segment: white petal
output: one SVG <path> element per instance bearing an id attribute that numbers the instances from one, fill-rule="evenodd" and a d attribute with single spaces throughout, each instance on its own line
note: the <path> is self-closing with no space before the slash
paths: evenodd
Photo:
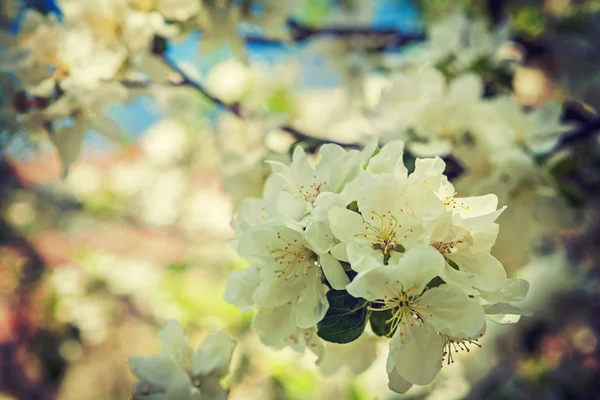
<path id="1" fill-rule="evenodd" d="M 461 225 L 466 229 L 473 231 L 482 231 L 488 228 L 502 213 L 506 209 L 506 205 L 500 209 L 494 212 L 470 218 L 463 219 Z"/>
<path id="2" fill-rule="evenodd" d="M 297 329 L 295 322 L 296 321 L 294 309 L 292 305 L 286 304 L 282 306 L 274 308 L 260 308 L 256 314 L 252 322 L 252 327 L 257 333 L 262 342 L 267 346 L 277 349 L 287 346 L 286 338 L 295 333 Z"/>
<path id="3" fill-rule="evenodd" d="M 359 243 L 364 242 L 368 244 L 368 239 L 361 240 L 362 237 L 354 236 L 360 234 L 364 230 L 363 219 L 360 214 L 341 207 L 335 207 L 330 210 L 328 215 L 329 219 L 330 227 L 334 235 L 342 242 L 347 244 L 350 243 Z"/>
<path id="4" fill-rule="evenodd" d="M 487 305 L 483 306 L 486 315 L 496 315 L 503 314 L 518 315 L 530 317 L 534 314 L 531 311 L 525 310 L 507 303 L 494 303 L 496 304 Z"/>
<path id="5" fill-rule="evenodd" d="M 324 318 L 329 306 L 325 291 L 325 287 L 321 282 L 321 273 L 318 271 L 308 273 L 306 281 L 306 287 L 300 294 L 296 306 L 296 325 L 303 329 L 307 329 L 313 327 Z"/>
<path id="6" fill-rule="evenodd" d="M 329 252 L 331 248 L 335 245 L 334 236 L 327 221 L 316 221 L 312 220 L 308 225 L 304 233 L 304 239 L 310 248 L 318 254 L 323 254 Z"/>
<path id="7" fill-rule="evenodd" d="M 472 335 L 479 331 L 485 323 L 485 317 L 483 313 L 483 309 L 475 299 L 470 299 L 464 292 L 457 288 L 450 285 L 443 285 L 438 287 L 431 289 L 424 293 L 418 301 L 416 308 L 420 311 L 426 324 L 431 324 L 438 332 L 442 332 L 455 337 L 462 333 Z M 466 312 L 470 315 L 465 316 Z"/>
<path id="8" fill-rule="evenodd" d="M 253 267 L 251 267 L 238 271 L 234 271 L 227 277 L 224 299 L 229 303 L 239 308 L 245 312 L 250 311 L 255 305 L 252 296 L 259 284 L 260 280 L 259 274 L 257 269 Z"/>
<path id="9" fill-rule="evenodd" d="M 166 390 L 167 398 L 170 400 L 191 400 L 194 398 L 195 392 L 199 394 L 198 390 L 192 386 L 189 376 L 182 370 L 176 370 L 172 375 Z"/>
<path id="10" fill-rule="evenodd" d="M 338 243 L 338 244 L 332 247 L 330 252 L 332 256 L 341 261 L 348 262 L 349 262 L 348 253 L 347 255 L 346 245 L 343 243 Z"/>
<path id="11" fill-rule="evenodd" d="M 159 338 L 163 344 L 163 353 L 172 356 L 180 366 L 184 367 L 189 363 L 192 352 L 188 342 L 188 338 L 180 324 L 175 319 L 168 319 L 159 334 Z"/>
<path id="12" fill-rule="evenodd" d="M 478 295 L 480 292 L 473 288 L 468 276 L 465 272 L 459 271 L 447 264 L 440 275 L 444 282 L 457 287 L 461 289 L 465 294 L 470 295 Z"/>
<path id="13" fill-rule="evenodd" d="M 359 298 L 363 298 L 370 301 L 396 296 L 402 287 L 397 282 L 398 268 L 391 269 L 386 266 L 381 266 L 358 274 L 351 283 L 345 289 L 353 296 Z"/>
<path id="14" fill-rule="evenodd" d="M 278 193 L 276 201 L 276 212 L 278 216 L 284 220 L 288 219 L 297 221 L 301 219 L 306 212 L 306 203 L 302 199 L 297 196 L 286 191 Z"/>
<path id="15" fill-rule="evenodd" d="M 218 331 L 207 336 L 203 343 L 193 355 L 192 373 L 196 376 L 199 375 L 207 375 L 214 371 L 223 370 L 227 368 L 229 364 L 232 352 L 235 346 L 235 344 L 224 331 Z"/>
<path id="16" fill-rule="evenodd" d="M 394 367 L 392 371 L 388 375 L 388 381 L 389 379 L 388 385 L 389 389 L 397 393 L 402 394 L 406 393 L 413 385 L 405 379 L 399 374 L 397 369 Z"/>
<path id="17" fill-rule="evenodd" d="M 389 142 L 383 146 L 378 154 L 370 159 L 367 171 L 375 174 L 386 173 L 395 174 L 399 179 L 406 178 L 408 173 L 406 168 L 403 163 L 404 142 L 399 140 Z"/>
<path id="18" fill-rule="evenodd" d="M 384 264 L 384 258 L 383 253 L 379 250 L 375 250 L 371 248 L 362 246 L 358 246 L 354 244 L 348 244 L 346 248 L 349 262 L 353 270 L 357 272 L 361 272 L 369 270 L 376 267 L 383 266 Z"/>
<path id="19" fill-rule="evenodd" d="M 495 291 L 502 288 L 506 279 L 506 271 L 500 262 L 494 257 L 488 253 L 481 252 L 473 254 L 473 253 L 457 251 L 459 252 L 452 254 L 448 257 L 459 266 L 460 270 L 469 274 L 472 283 L 474 287 L 485 291 Z"/>
<path id="20" fill-rule="evenodd" d="M 390 356 L 399 375 L 412 384 L 422 385 L 426 385 L 433 381 L 442 366 L 442 342 L 440 337 L 436 331 L 426 323 L 420 325 L 415 323 L 412 327 L 407 323 L 402 329 L 398 329 L 390 341 Z"/>
<path id="21" fill-rule="evenodd" d="M 296 299 L 296 298 L 304 288 L 304 277 L 300 276 L 296 277 L 292 275 L 286 282 L 285 277 L 276 277 L 273 273 L 273 277 L 268 280 L 262 280 L 254 292 L 252 298 L 254 303 L 260 307 L 276 307 L 287 303 Z"/>
<path id="22" fill-rule="evenodd" d="M 494 193 L 481 196 L 464 198 L 457 198 L 453 199 L 462 206 L 455 209 L 455 211 L 463 218 L 469 218 L 489 214 L 494 212 L 497 210 L 498 198 Z"/>
<path id="23" fill-rule="evenodd" d="M 401 284 L 407 289 L 411 287 L 419 289 L 423 289 L 431 279 L 440 275 L 445 265 L 445 261 L 442 255 L 432 247 L 427 245 L 416 245 L 407 251 L 399 260 L 397 268 L 402 272 L 398 273 Z M 394 267 L 390 262 L 389 266 Z"/>
<path id="24" fill-rule="evenodd" d="M 501 290 L 494 292 L 482 292 L 481 297 L 487 301 L 492 302 L 504 302 L 521 301 L 525 298 L 529 289 L 529 282 L 523 279 L 518 279 L 512 278 L 506 280 Z"/>
<path id="25" fill-rule="evenodd" d="M 324 274 L 327 280 L 333 289 L 340 290 L 344 290 L 346 286 L 350 281 L 343 267 L 339 261 L 329 254 L 322 254 L 319 258 L 320 263 Z"/>
<path id="26" fill-rule="evenodd" d="M 128 361 L 133 374 L 142 381 L 164 388 L 167 386 L 172 373 L 179 368 L 173 359 L 173 358 L 165 354 L 159 354 L 145 357 L 130 357 Z"/>

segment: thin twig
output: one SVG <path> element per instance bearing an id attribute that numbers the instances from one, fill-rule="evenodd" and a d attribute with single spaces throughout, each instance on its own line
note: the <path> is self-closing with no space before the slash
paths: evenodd
<path id="1" fill-rule="evenodd" d="M 241 107 L 239 103 L 228 104 L 211 93 L 201 84 L 192 79 L 172 60 L 166 54 L 162 54 L 158 56 L 164 63 L 181 77 L 181 81 L 175 84 L 179 86 L 188 86 L 194 88 L 209 100 L 227 111 L 235 115 L 241 119 L 245 119 Z M 331 140 L 320 139 L 307 134 L 289 125 L 284 125 L 279 128 L 292 135 L 299 140 L 305 141 L 309 143 L 309 150 L 316 150 L 320 145 L 329 143 L 336 144 L 349 148 L 358 148 L 363 147 L 358 143 L 344 143 Z"/>
<path id="2" fill-rule="evenodd" d="M 182 80 L 179 84 L 189 86 L 194 88 L 198 91 L 204 96 L 212 102 L 241 118 L 242 118 L 241 111 L 238 103 L 228 104 L 223 101 L 209 92 L 204 86 L 190 78 L 180 67 L 165 54 L 159 56 L 162 61 L 170 68 L 179 75 L 181 76 Z"/>

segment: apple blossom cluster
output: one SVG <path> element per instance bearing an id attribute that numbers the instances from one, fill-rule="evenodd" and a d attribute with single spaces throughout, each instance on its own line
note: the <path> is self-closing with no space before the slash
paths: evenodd
<path id="1" fill-rule="evenodd" d="M 224 298 L 244 310 L 258 309 L 252 324 L 264 344 L 276 348 L 290 346 L 298 350 L 308 348 L 321 357 L 328 349 L 322 342 L 349 343 L 359 338 L 369 323 L 374 334 L 389 337 L 388 375 L 390 389 L 403 393 L 413 385 L 425 385 L 433 381 L 444 362 L 453 363 L 453 353 L 477 345 L 486 328 L 486 317 L 505 322 L 529 313 L 510 304 L 524 298 L 528 289 L 527 281 L 507 278 L 502 264 L 490 254 L 499 230 L 496 220 L 506 207 L 499 208 L 496 195 L 460 198 L 444 174 L 445 164 L 439 157 L 418 159 L 411 174 L 403 163 L 404 142 L 392 140 L 380 149 L 371 144 L 363 151 L 345 149 L 333 144 L 323 145 L 315 160 L 309 159 L 300 145 L 294 149 L 291 165 L 271 161 L 272 172 L 265 185 L 263 198 L 243 201 L 234 224 L 237 251 L 251 264 L 248 268 L 231 273 Z"/>
<path id="2" fill-rule="evenodd" d="M 227 393 L 220 384 L 220 380 L 227 374 L 235 343 L 231 341 L 226 333 L 221 331 L 210 334 L 196 351 L 191 350 L 187 336 L 180 325 L 174 320 L 167 320 L 159 335 L 163 345 L 163 350 L 159 355 L 130 357 L 129 364 L 133 373 L 140 381 L 136 383 L 133 395 L 133 400 L 223 400 L 227 399 Z"/>
<path id="3" fill-rule="evenodd" d="M 78 157 L 84 134 L 91 129 L 116 142 L 124 139 L 120 126 L 104 114 L 110 105 L 125 103 L 142 94 L 147 94 L 144 86 L 169 82 L 177 75 L 161 56 L 166 50 L 168 40 L 180 40 L 194 30 L 202 30 L 202 39 L 199 46 L 202 53 L 230 46 L 239 59 L 244 59 L 244 41 L 237 31 L 239 23 L 250 23 L 269 37 L 283 39 L 289 36 L 285 23 L 293 1 L 255 0 L 244 3 L 244 7 L 234 3 L 208 0 L 104 0 L 96 2 L 75 0 L 57 0 L 57 11 L 45 14 L 26 7 L 19 19 L 18 30 L 0 28 L 0 80 L 8 79 L 16 82 L 6 91 L 10 96 L 6 105 L 0 101 L 0 114 L 9 113 L 3 120 L 9 121 L 0 132 L 27 132 L 29 137 L 41 132 L 47 133 L 66 168 Z M 192 75 L 198 74 L 194 67 Z M 135 91 L 128 88 L 143 89 Z"/>

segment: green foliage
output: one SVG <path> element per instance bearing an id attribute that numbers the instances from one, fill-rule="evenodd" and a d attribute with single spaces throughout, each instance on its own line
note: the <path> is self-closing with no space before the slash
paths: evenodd
<path id="1" fill-rule="evenodd" d="M 298 16 L 301 21 L 306 24 L 313 26 L 320 24 L 328 15 L 332 7 L 332 0 L 304 0 L 300 7 L 298 9 Z"/>
<path id="2" fill-rule="evenodd" d="M 359 213 L 358 204 L 357 206 L 357 201 L 352 201 L 346 208 L 351 211 L 358 213 Z"/>
<path id="3" fill-rule="evenodd" d="M 391 318 L 393 314 L 393 309 L 382 311 L 375 311 L 370 314 L 369 320 L 371 327 L 374 333 L 378 336 L 389 336 L 393 335 L 394 331 L 390 332 L 390 325 L 386 322 Z"/>
<path id="4" fill-rule="evenodd" d="M 564 153 L 551 159 L 546 160 L 547 170 L 556 187 L 560 192 L 568 203 L 573 207 L 581 207 L 585 205 L 586 199 L 585 195 L 575 184 L 570 182 L 568 178 L 569 174 L 574 173 L 580 168 L 578 164 L 578 159 L 573 153 Z"/>
<path id="5" fill-rule="evenodd" d="M 379 154 L 381 150 L 380 149 L 379 147 L 376 147 L 372 154 L 366 162 L 363 168 L 365 170 L 367 169 L 371 158 L 372 158 L 378 154 Z"/>
<path id="6" fill-rule="evenodd" d="M 545 24 L 543 12 L 539 7 L 533 6 L 526 6 L 515 11 L 511 16 L 510 21 L 515 30 L 525 36 L 531 38 L 539 37 L 545 31 Z"/>
<path id="7" fill-rule="evenodd" d="M 360 337 L 364 330 L 370 313 L 367 307 L 368 303 L 365 299 L 352 297 L 347 291 L 341 290 L 330 290 L 327 295 L 330 306 L 323 320 L 318 323 L 318 336 L 327 341 L 335 343 L 349 343 Z"/>

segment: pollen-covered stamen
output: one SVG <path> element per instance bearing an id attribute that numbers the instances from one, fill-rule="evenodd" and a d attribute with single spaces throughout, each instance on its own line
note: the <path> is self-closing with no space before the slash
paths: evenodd
<path id="1" fill-rule="evenodd" d="M 437 250 L 445 257 L 449 254 L 451 254 L 456 245 L 464 243 L 461 239 L 456 241 L 446 242 L 440 241 L 432 243 L 431 246 Z"/>
<path id="2" fill-rule="evenodd" d="M 326 190 L 327 181 L 319 182 L 316 181 L 317 176 L 314 176 L 315 182 L 314 182 L 308 186 L 302 185 L 298 191 L 301 197 L 307 202 L 314 202 L 321 192 Z"/>
<path id="3" fill-rule="evenodd" d="M 403 343 L 404 328 L 407 326 L 415 326 L 422 327 L 426 317 L 432 317 L 432 314 L 428 314 L 423 308 L 419 306 L 419 300 L 424 292 L 417 286 L 413 286 L 403 291 L 392 297 L 385 296 L 383 300 L 377 300 L 373 302 L 374 306 L 369 308 L 373 311 L 383 311 L 392 310 L 392 316 L 384 322 L 390 326 L 388 338 L 394 333 L 396 329 L 400 329 L 399 333 L 400 339 Z M 426 286 L 425 291 L 429 289 Z M 429 305 L 424 308 L 428 309 Z"/>
<path id="4" fill-rule="evenodd" d="M 278 231 L 278 238 L 283 242 L 284 246 L 271 251 L 275 260 L 282 268 L 275 271 L 278 278 L 284 278 L 286 281 L 291 278 L 297 278 L 308 275 L 308 270 L 315 266 L 315 261 L 313 257 L 313 252 L 308 249 L 297 239 L 287 242 L 281 239 L 281 235 Z"/>
<path id="5" fill-rule="evenodd" d="M 478 343 L 478 339 L 462 338 L 454 338 L 447 336 L 449 335 L 442 334 L 443 346 L 443 350 L 442 361 L 446 361 L 447 365 L 454 363 L 454 358 L 453 353 L 457 353 L 463 351 L 470 352 L 469 346 L 476 346 L 480 348 L 481 344 Z"/>
<path id="6" fill-rule="evenodd" d="M 362 237 L 370 240 L 371 246 L 375 249 L 382 250 L 383 254 L 387 255 L 390 251 L 395 250 L 398 246 L 398 230 L 403 227 L 399 222 L 398 218 L 388 209 L 387 213 L 380 214 L 374 211 L 371 211 L 371 216 L 367 219 L 363 219 L 364 232 L 355 234 L 354 237 Z M 403 238 L 407 238 L 406 234 Z"/>
<path id="7" fill-rule="evenodd" d="M 457 202 L 454 197 L 458 194 L 455 191 L 452 195 L 448 196 L 447 195 L 443 201 L 443 204 L 448 208 L 452 209 L 461 208 L 465 210 L 469 210 L 470 208 L 469 206 L 461 202 Z"/>

